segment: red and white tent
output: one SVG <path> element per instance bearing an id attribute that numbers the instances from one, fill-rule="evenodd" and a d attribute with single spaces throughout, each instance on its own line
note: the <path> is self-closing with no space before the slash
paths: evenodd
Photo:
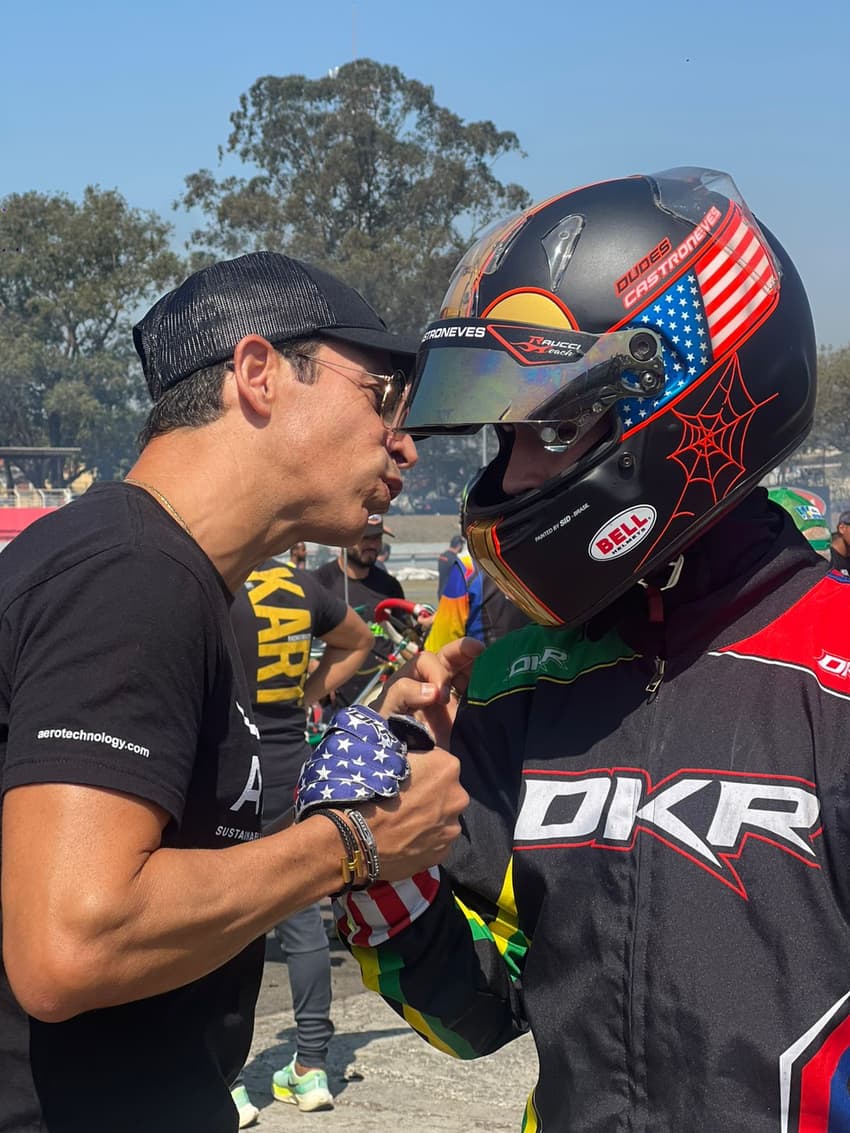
<path id="1" fill-rule="evenodd" d="M 48 507 L 37 508 L 15 507 L 0 507 L 0 544 L 9 542 L 31 523 L 57 509 Z"/>

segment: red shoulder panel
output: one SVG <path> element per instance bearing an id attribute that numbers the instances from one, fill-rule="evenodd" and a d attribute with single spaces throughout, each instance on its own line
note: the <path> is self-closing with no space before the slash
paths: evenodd
<path id="1" fill-rule="evenodd" d="M 850 700 L 850 577 L 832 571 L 794 605 L 758 633 L 712 652 L 713 656 L 731 655 L 771 665 L 791 667 L 811 674 L 824 691 Z"/>

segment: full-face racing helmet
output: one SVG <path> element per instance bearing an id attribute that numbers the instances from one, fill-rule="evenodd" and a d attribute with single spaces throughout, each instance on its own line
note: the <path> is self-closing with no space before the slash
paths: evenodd
<path id="1" fill-rule="evenodd" d="M 493 424 L 501 440 L 497 456 L 468 487 L 461 519 L 473 557 L 507 594 L 538 624 L 571 626 L 585 621 L 637 581 L 659 575 L 704 529 L 731 508 L 802 440 L 811 424 L 814 409 L 816 356 L 812 317 L 800 278 L 782 246 L 753 217 L 728 174 L 700 168 L 681 168 L 591 185 L 554 198 L 497 224 L 467 252 L 453 275 L 438 320 L 423 334 L 406 429 L 417 435 L 475 431 Z M 511 499 L 501 489 L 512 442 L 512 423 L 533 423 L 547 449 L 563 452 L 600 423 L 601 439 L 566 471 Z"/>

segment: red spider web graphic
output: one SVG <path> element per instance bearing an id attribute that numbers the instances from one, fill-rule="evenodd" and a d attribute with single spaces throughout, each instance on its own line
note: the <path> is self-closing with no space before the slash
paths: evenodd
<path id="1" fill-rule="evenodd" d="M 684 471 L 685 483 L 668 522 L 656 538 L 642 560 L 646 560 L 674 521 L 700 514 L 726 497 L 747 470 L 742 459 L 748 430 L 754 414 L 778 394 L 773 394 L 760 403 L 754 401 L 743 380 L 737 353 L 728 360 L 699 410 L 692 414 L 684 414 L 672 409 L 673 416 L 681 423 L 683 432 L 678 446 L 667 458 L 677 462 Z"/>
<path id="2" fill-rule="evenodd" d="M 743 453 L 747 432 L 753 416 L 761 406 L 753 400 L 743 380 L 737 353 L 729 361 L 700 409 L 693 416 L 672 411 L 683 427 L 683 436 L 678 448 L 670 454 L 670 459 L 677 461 L 684 470 L 686 480 L 683 492 L 671 518 L 676 517 L 689 489 L 699 482 L 708 486 L 713 504 L 723 499 L 746 471 L 743 461 Z"/>

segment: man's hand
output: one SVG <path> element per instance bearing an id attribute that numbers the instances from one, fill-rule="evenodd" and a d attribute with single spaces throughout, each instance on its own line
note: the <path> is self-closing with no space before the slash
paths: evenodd
<path id="1" fill-rule="evenodd" d="M 436 654 L 422 652 L 400 669 L 387 683 L 381 698 L 371 706 L 386 717 L 393 713 L 409 714 L 426 723 L 434 736 L 438 747 L 447 748 L 459 698 L 466 690 L 474 661 L 484 649 L 484 644 L 472 638 L 466 637 L 448 643 Z"/>
<path id="2" fill-rule="evenodd" d="M 369 823 L 377 844 L 381 868 L 381 879 L 387 881 L 402 881 L 443 861 L 451 845 L 461 830 L 459 817 L 470 800 L 459 781 L 459 761 L 445 750 L 436 748 L 426 753 L 408 753 L 411 775 L 402 785 L 399 794 L 390 799 L 378 800 L 357 807 Z"/>
<path id="3" fill-rule="evenodd" d="M 394 733 L 392 717 L 388 723 L 372 709 L 356 705 L 337 713 L 320 743 L 305 762 L 299 778 L 295 811 L 300 825 L 309 824 L 312 813 L 330 807 L 338 809 L 357 808 L 373 825 L 381 866 L 381 880 L 403 880 L 440 863 L 460 831 L 459 816 L 470 800 L 459 782 L 460 762 L 444 749 L 432 748 L 427 752 L 407 750 L 407 742 Z"/>

